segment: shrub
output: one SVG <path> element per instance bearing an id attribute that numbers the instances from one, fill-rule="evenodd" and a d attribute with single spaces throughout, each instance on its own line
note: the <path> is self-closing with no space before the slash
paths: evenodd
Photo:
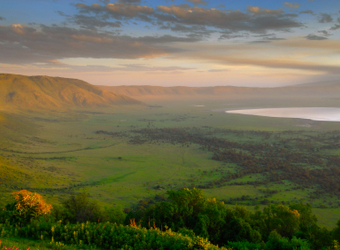
<path id="1" fill-rule="evenodd" d="M 13 192 L 12 195 L 14 196 L 15 202 L 11 203 L 7 205 L 3 209 L 2 216 L 2 220 L 7 219 L 14 223 L 23 224 L 27 224 L 31 219 L 35 219 L 47 215 L 51 213 L 52 205 L 46 203 L 42 196 L 36 193 L 31 192 L 26 190 L 22 190 L 17 192 Z"/>
<path id="2" fill-rule="evenodd" d="M 79 193 L 81 194 L 74 195 L 69 198 L 62 203 L 64 209 L 62 210 L 63 215 L 60 215 L 64 218 L 63 219 L 71 223 L 82 222 L 90 221 L 91 222 L 96 222 L 100 221 L 101 217 L 101 209 L 97 202 L 95 201 L 91 201 L 87 194 L 83 193 Z"/>

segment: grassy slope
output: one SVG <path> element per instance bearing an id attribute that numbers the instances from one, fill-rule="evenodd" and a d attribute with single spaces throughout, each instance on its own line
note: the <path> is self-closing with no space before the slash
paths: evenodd
<path id="1" fill-rule="evenodd" d="M 76 107 L 97 107 L 113 105 L 140 104 L 140 102 L 126 96 L 109 92 L 98 88 L 92 85 L 80 80 L 55 77 L 41 76 L 28 76 L 5 74 L 0 74 L 0 108 L 7 111 L 20 110 L 63 110 Z"/>

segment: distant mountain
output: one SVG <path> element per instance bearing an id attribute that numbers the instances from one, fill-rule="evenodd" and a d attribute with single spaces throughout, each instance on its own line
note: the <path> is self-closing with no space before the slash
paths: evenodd
<path id="1" fill-rule="evenodd" d="M 171 87 L 149 86 L 136 86 L 130 85 L 132 86 L 98 86 L 101 88 L 113 92 L 123 94 L 129 96 L 139 97 L 148 96 L 186 96 L 209 95 L 232 94 L 237 93 L 247 93 L 251 92 L 253 88 L 237 87 L 225 86 L 227 87 L 187 87 L 181 86 Z"/>
<path id="2" fill-rule="evenodd" d="M 76 107 L 99 107 L 115 105 L 122 105 L 141 104 L 141 102 L 127 96 L 110 92 L 97 87 L 86 82 L 80 80 L 56 77 L 40 76 L 28 76 L 8 74 L 0 74 L 0 109 L 8 111 L 15 110 L 53 110 L 68 109 Z"/>
<path id="3" fill-rule="evenodd" d="M 116 93 L 128 96 L 141 100 L 153 98 L 163 99 L 182 98 L 225 98 L 227 97 L 232 99 L 239 98 L 243 99 L 256 98 L 280 98 L 303 97 L 318 97 L 323 98 L 332 97 L 330 98 L 340 97 L 340 80 L 338 81 L 314 83 L 272 88 L 248 87 L 219 86 L 213 87 L 171 87 L 149 86 L 98 86 L 101 88 Z"/>

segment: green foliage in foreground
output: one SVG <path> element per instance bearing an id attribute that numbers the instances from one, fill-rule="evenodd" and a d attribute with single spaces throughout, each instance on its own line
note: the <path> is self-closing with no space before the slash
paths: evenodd
<path id="1" fill-rule="evenodd" d="M 3 250 L 51 250 L 49 249 L 57 250 L 61 249 L 66 250 L 74 250 L 78 249 L 87 250 L 96 250 L 99 248 L 96 248 L 85 245 L 81 247 L 74 245 L 66 245 L 59 242 L 55 243 L 56 242 L 53 243 L 49 241 L 43 240 L 35 240 L 20 238 L 1 238 L 0 241 L 0 249 Z"/>
<path id="2" fill-rule="evenodd" d="M 242 207 L 228 208 L 220 201 L 205 198 L 200 189 L 183 189 L 176 191 L 168 191 L 168 200 L 157 204 L 130 212 L 126 219 L 126 225 L 121 224 L 124 217 L 119 209 L 101 209 L 95 201 L 90 201 L 85 194 L 80 194 L 67 200 L 50 215 L 41 215 L 40 218 L 34 217 L 30 222 L 13 224 L 13 211 L 9 210 L 10 206 L 0 212 L 0 239 L 4 237 L 17 237 L 48 242 L 51 249 L 68 249 L 73 246 L 77 249 L 173 249 L 219 249 L 218 245 L 225 246 L 220 249 L 247 250 L 255 250 L 259 249 L 270 250 L 297 250 L 338 249 L 340 220 L 332 233 L 326 229 L 318 227 L 316 217 L 312 214 L 310 206 L 302 203 L 289 206 L 285 206 L 281 204 L 271 204 L 262 210 L 258 209 L 253 213 Z M 18 206 L 12 206 L 13 210 Z"/>
<path id="3" fill-rule="evenodd" d="M 93 223 L 71 224 L 64 225 L 60 222 L 54 223 L 43 221 L 36 221 L 24 227 L 12 226 L 8 224 L 0 224 L 0 237 L 6 237 L 6 236 L 36 239 L 49 239 L 53 242 L 81 246 L 85 245 L 107 249 L 194 249 L 218 249 L 218 247 L 213 245 L 206 239 L 196 236 L 191 237 L 170 231 L 172 230 L 162 231 L 158 229 L 149 229 L 130 226 L 126 226 L 109 223 Z"/>
<path id="4" fill-rule="evenodd" d="M 175 231 L 185 228 L 192 230 L 195 234 L 204 238 L 208 238 L 213 244 L 224 245 L 228 242 L 245 242 L 253 244 L 266 244 L 266 249 L 278 249 L 277 244 L 285 245 L 284 249 L 298 249 L 296 243 L 306 248 L 309 244 L 311 249 L 320 249 L 324 247 L 331 247 L 333 238 L 332 233 L 325 228 L 317 227 L 317 218 L 312 214 L 311 205 L 301 203 L 288 206 L 280 204 L 271 204 L 265 207 L 262 211 L 258 208 L 254 213 L 242 207 L 237 207 L 234 209 L 228 208 L 221 202 L 214 199 L 208 199 L 203 196 L 201 190 L 193 188 L 192 190 L 186 189 L 168 192 L 168 200 L 148 207 L 146 208 L 142 207 L 134 212 L 128 214 L 126 221 L 133 218 L 141 222 L 142 227 L 149 227 L 153 225 L 157 227 L 170 228 Z M 246 249 L 254 249 L 249 245 Z"/>

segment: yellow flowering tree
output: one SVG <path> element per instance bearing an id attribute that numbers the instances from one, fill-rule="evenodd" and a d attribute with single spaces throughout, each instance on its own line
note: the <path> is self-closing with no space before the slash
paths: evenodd
<path id="1" fill-rule="evenodd" d="M 46 203 L 40 194 L 31 192 L 26 190 L 22 190 L 17 192 L 13 192 L 12 194 L 15 200 L 12 204 L 8 204 L 5 208 L 8 212 L 10 219 L 14 222 L 20 223 L 20 224 L 29 222 L 33 218 L 38 218 L 42 216 L 47 215 L 51 213 L 52 205 Z"/>

